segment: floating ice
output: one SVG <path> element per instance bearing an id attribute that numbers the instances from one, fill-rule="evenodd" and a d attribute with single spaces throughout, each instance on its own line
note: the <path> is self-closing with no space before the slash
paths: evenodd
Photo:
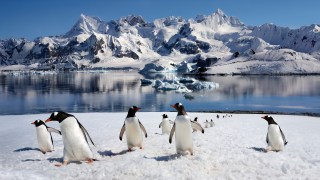
<path id="1" fill-rule="evenodd" d="M 141 83 L 142 86 L 147 85 L 153 85 L 154 88 L 158 90 L 169 91 L 174 90 L 178 93 L 189 93 L 195 90 L 210 90 L 215 89 L 219 87 L 219 84 L 214 82 L 204 82 L 191 78 L 179 78 L 175 77 L 171 79 L 158 80 L 146 79 L 140 79 Z"/>

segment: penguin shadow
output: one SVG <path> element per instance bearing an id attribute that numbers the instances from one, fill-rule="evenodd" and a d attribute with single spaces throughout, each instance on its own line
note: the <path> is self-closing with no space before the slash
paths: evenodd
<path id="1" fill-rule="evenodd" d="M 63 158 L 47 158 L 47 159 L 50 163 L 55 162 L 59 162 L 59 163 L 63 162 Z"/>
<path id="2" fill-rule="evenodd" d="M 153 159 L 157 161 L 170 161 L 175 160 L 183 155 L 179 154 L 172 154 L 174 155 L 169 155 L 154 157 L 149 157 L 151 158 L 147 157 L 143 157 L 149 159 Z"/>
<path id="3" fill-rule="evenodd" d="M 17 152 L 30 151 L 39 151 L 41 150 L 37 148 L 25 147 L 26 148 L 17 149 L 12 152 Z"/>
<path id="4" fill-rule="evenodd" d="M 20 161 L 24 162 L 31 162 L 42 161 L 39 159 L 27 159 L 23 160 Z"/>
<path id="5" fill-rule="evenodd" d="M 266 152 L 265 148 L 252 147 L 248 147 L 248 149 L 251 149 L 258 152 L 262 152 L 265 153 Z"/>
<path id="6" fill-rule="evenodd" d="M 128 150 L 124 150 L 117 153 L 115 153 L 110 150 L 105 150 L 107 151 L 98 151 L 99 154 L 103 157 L 108 156 L 109 157 L 123 155 L 129 152 Z"/>

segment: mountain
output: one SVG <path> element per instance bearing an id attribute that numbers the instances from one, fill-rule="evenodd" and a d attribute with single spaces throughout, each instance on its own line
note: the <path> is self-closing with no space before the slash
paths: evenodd
<path id="1" fill-rule="evenodd" d="M 68 69 L 131 68 L 142 69 L 147 63 L 154 63 L 164 67 L 164 69 L 173 70 L 185 65 L 189 64 L 191 68 L 184 69 L 187 73 L 199 67 L 204 66 L 209 69 L 208 73 L 283 73 L 320 73 L 320 25 L 315 24 L 297 29 L 292 29 L 271 24 L 264 24 L 260 26 L 247 26 L 237 18 L 228 16 L 219 9 L 214 13 L 210 15 L 199 15 L 193 19 L 185 19 L 181 17 L 171 17 L 156 19 L 152 22 L 147 22 L 140 16 L 129 15 L 116 20 L 104 21 L 96 17 L 92 17 L 81 14 L 79 19 L 66 34 L 59 36 L 40 37 L 32 41 L 24 39 L 14 39 L 0 40 L 0 70 L 11 69 L 45 69 L 49 70 L 60 69 Z"/>

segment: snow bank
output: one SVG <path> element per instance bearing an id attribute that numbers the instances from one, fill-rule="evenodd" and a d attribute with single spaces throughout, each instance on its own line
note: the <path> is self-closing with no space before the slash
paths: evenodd
<path id="1" fill-rule="evenodd" d="M 144 140 L 144 150 L 138 149 L 132 152 L 127 152 L 126 140 L 120 141 L 118 136 L 127 112 L 121 113 L 78 113 L 74 114 L 88 130 L 96 145 L 92 150 L 97 160 L 92 165 L 72 163 L 67 166 L 58 168 L 53 165 L 62 158 L 63 150 L 63 144 L 61 136 L 53 134 L 53 138 L 55 146 L 55 151 L 44 155 L 37 150 L 37 144 L 35 127 L 29 123 L 37 119 L 47 119 L 49 114 L 9 116 L 0 116 L 0 146 L 0 179 L 108 179 L 236 179 L 318 179 L 320 167 L 320 146 L 319 141 L 320 119 L 314 117 L 273 115 L 274 119 L 281 127 L 289 142 L 284 151 L 265 153 L 261 150 L 267 146 L 265 140 L 267 129 L 267 123 L 259 117 L 262 115 L 235 114 L 231 117 L 225 118 L 216 119 L 217 114 L 209 113 L 189 113 L 191 118 L 198 117 L 198 121 L 202 124 L 207 119 L 213 119 L 217 126 L 205 129 L 205 134 L 193 133 L 195 156 L 177 156 L 174 143 L 169 145 L 168 135 L 162 135 L 158 126 L 161 121 L 163 112 L 138 112 L 137 116 L 148 132 L 148 138 Z M 177 112 L 168 112 L 169 119 L 174 120 Z M 59 128 L 58 123 L 52 122 L 49 126 Z"/>

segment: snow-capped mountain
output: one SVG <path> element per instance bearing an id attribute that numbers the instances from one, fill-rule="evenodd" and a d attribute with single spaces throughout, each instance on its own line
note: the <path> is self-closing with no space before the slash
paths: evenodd
<path id="1" fill-rule="evenodd" d="M 193 19 L 186 20 L 181 17 L 170 17 L 157 19 L 152 22 L 147 22 L 140 16 L 129 15 L 118 20 L 104 21 L 96 17 L 92 17 L 81 14 L 79 19 L 75 24 L 65 35 L 59 36 L 41 37 L 31 41 L 24 39 L 9 39 L 0 41 L 0 69 L 15 67 L 31 69 L 81 69 L 104 68 L 135 68 L 140 69 L 146 64 L 156 62 L 167 68 L 171 69 L 186 63 L 195 63 L 199 65 L 198 61 L 213 61 L 206 65 L 210 73 L 248 73 L 252 72 L 263 73 L 268 72 L 309 73 L 320 73 L 320 67 L 320 25 L 315 24 L 297 29 L 292 29 L 271 24 L 264 24 L 260 26 L 245 26 L 238 18 L 227 16 L 219 8 L 215 13 L 208 15 L 199 15 Z M 283 63 L 277 66 L 276 71 L 272 71 L 272 63 Z M 256 72 L 257 64 L 265 66 Z M 286 63 L 291 61 L 295 63 Z"/>

